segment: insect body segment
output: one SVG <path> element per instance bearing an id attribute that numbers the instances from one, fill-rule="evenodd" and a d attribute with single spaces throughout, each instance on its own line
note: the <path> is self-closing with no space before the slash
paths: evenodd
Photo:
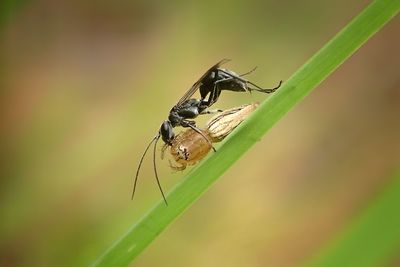
<path id="1" fill-rule="evenodd" d="M 208 121 L 206 125 L 207 125 L 206 129 L 208 134 L 208 136 L 213 143 L 219 142 L 223 140 L 227 136 L 242 122 L 260 105 L 257 103 L 250 104 L 244 105 L 226 110 L 220 114 L 212 118 Z"/>
<path id="2" fill-rule="evenodd" d="M 172 156 L 173 162 L 170 159 L 170 166 L 173 170 L 178 171 L 183 171 L 189 165 L 195 165 L 199 161 L 206 156 L 211 149 L 210 139 L 209 138 L 206 131 L 202 130 L 203 134 L 207 136 L 207 140 L 201 135 L 195 131 L 191 129 L 187 129 L 177 135 L 170 146 L 163 146 L 162 157 L 164 156 L 164 152 L 169 149 L 169 151 Z"/>

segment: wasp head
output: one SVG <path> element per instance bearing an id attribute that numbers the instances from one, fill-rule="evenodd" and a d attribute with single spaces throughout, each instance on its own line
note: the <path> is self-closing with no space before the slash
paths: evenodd
<path id="1" fill-rule="evenodd" d="M 172 143 L 172 141 L 175 137 L 175 135 L 173 131 L 173 128 L 170 121 L 164 121 L 161 126 L 160 129 L 160 134 L 162 138 L 162 139 L 167 145 L 171 145 Z"/>

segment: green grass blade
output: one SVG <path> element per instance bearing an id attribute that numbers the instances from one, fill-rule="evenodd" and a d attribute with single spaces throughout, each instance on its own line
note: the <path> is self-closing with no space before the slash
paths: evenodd
<path id="1" fill-rule="evenodd" d="M 255 111 L 253 115 L 238 127 L 226 140 L 219 150 L 190 172 L 185 179 L 172 190 L 167 197 L 170 206 L 166 207 L 162 201 L 146 214 L 122 237 L 118 240 L 101 256 L 91 266 L 126 266 L 146 248 L 161 232 L 199 197 L 219 177 L 253 145 L 288 111 L 331 73 L 387 22 L 399 12 L 400 0 L 377 0 L 370 5 L 336 36 L 306 63 L 276 92 Z"/>
<path id="2" fill-rule="evenodd" d="M 304 267 L 325 267 L 348 266 L 360 266 L 364 267 L 385 266 L 390 258 L 398 255 L 400 248 L 400 215 L 399 211 L 400 197 L 400 172 L 393 179 L 393 183 L 389 183 L 387 188 L 382 195 L 367 208 L 360 217 L 346 228 L 337 239 L 336 239 L 314 259 Z"/>

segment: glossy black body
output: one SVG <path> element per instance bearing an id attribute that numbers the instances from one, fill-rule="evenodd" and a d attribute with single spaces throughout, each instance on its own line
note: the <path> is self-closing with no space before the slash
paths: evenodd
<path id="1" fill-rule="evenodd" d="M 282 80 L 277 87 L 270 89 L 266 89 L 259 87 L 253 83 L 242 78 L 243 75 L 239 75 L 232 71 L 220 68 L 220 65 L 230 60 L 225 59 L 219 62 L 210 68 L 185 94 L 181 99 L 171 110 L 168 117 L 168 121 L 164 121 L 160 129 L 159 133 L 166 144 L 170 145 L 174 137 L 173 128 L 177 126 L 190 127 L 200 133 L 202 132 L 196 127 L 195 122 L 189 119 L 195 119 L 198 115 L 203 114 L 205 110 L 217 102 L 222 90 L 226 90 L 238 92 L 244 92 L 253 90 L 265 93 L 271 93 L 280 87 Z M 201 99 L 189 98 L 199 89 Z"/>

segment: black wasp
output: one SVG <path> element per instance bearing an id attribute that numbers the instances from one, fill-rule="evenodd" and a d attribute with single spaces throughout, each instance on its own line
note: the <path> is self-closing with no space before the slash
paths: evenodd
<path id="1" fill-rule="evenodd" d="M 189 127 L 204 137 L 210 143 L 209 139 L 197 127 L 194 120 L 198 115 L 211 113 L 207 109 L 217 102 L 222 90 L 226 90 L 238 92 L 247 92 L 256 91 L 264 93 L 272 93 L 280 87 L 282 81 L 274 88 L 262 88 L 242 77 L 253 72 L 256 68 L 244 74 L 239 75 L 232 71 L 227 69 L 220 68 L 221 65 L 229 61 L 228 59 L 223 59 L 210 68 L 198 81 L 194 83 L 191 87 L 176 104 L 172 108 L 169 113 L 168 120 L 163 122 L 157 134 L 147 146 L 140 160 L 134 182 L 132 197 L 133 198 L 135 191 L 140 169 L 145 155 L 154 141 L 153 158 L 153 165 L 155 176 L 159 189 L 166 204 L 167 204 L 166 198 L 163 192 L 158 176 L 156 166 L 156 146 L 160 136 L 167 146 L 171 146 L 175 136 L 173 128 L 178 126 Z M 198 89 L 200 93 L 200 99 L 191 98 Z M 212 147 L 214 151 L 216 150 Z"/>

